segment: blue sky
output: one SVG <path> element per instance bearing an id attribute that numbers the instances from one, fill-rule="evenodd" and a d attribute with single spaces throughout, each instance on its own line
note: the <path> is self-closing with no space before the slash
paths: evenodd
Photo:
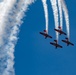
<path id="1" fill-rule="evenodd" d="M 62 43 L 61 41 L 63 38 L 64 40 L 66 36 L 62 35 L 63 36 L 59 36 L 59 45 L 60 43 L 63 47 L 63 49 L 56 49 L 52 46 L 50 45 L 50 41 L 51 42 L 55 39 L 54 22 L 53 14 L 51 6 L 49 2 L 49 0 L 48 0 L 47 4 L 48 2 L 49 18 L 49 33 L 52 37 L 53 35 L 53 39 L 44 39 L 44 37 L 43 36 L 39 34 L 39 32 L 44 30 L 45 28 L 45 23 L 44 12 L 41 0 L 37 0 L 33 5 L 29 6 L 29 10 L 26 14 L 26 18 L 25 16 L 23 20 L 24 22 L 21 27 L 20 30 L 19 36 L 18 34 L 19 39 L 15 48 L 15 66 L 14 64 L 16 75 L 76 75 L 76 45 L 74 47 L 70 46 L 67 47 L 66 44 Z M 76 27 L 76 11 L 75 9 L 76 5 L 76 1 L 74 0 L 65 0 L 66 2 L 69 13 L 70 21 L 70 39 L 75 45 L 76 43 L 75 29 Z M 66 28 L 65 23 L 64 21 L 64 29 L 63 29 L 66 33 Z"/>

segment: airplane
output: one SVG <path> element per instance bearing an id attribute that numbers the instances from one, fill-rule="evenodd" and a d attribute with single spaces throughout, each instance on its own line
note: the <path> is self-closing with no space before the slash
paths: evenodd
<path id="1" fill-rule="evenodd" d="M 62 31 L 61 27 L 59 26 L 58 28 L 60 29 L 53 29 L 56 31 L 61 34 L 60 35 L 62 34 L 67 35 L 66 33 Z"/>
<path id="2" fill-rule="evenodd" d="M 71 45 L 74 46 L 74 44 L 70 42 L 68 38 L 64 38 L 67 40 L 63 40 L 61 41 L 67 44 L 67 46 Z"/>
<path id="3" fill-rule="evenodd" d="M 62 48 L 62 46 L 58 44 L 57 45 L 57 40 L 54 40 L 55 43 L 50 42 L 50 44 L 55 46 L 57 50 L 58 46 L 60 48 Z"/>
<path id="4" fill-rule="evenodd" d="M 45 40 L 48 36 L 48 38 L 52 38 L 52 36 L 48 35 L 46 30 L 43 31 L 45 32 L 38 32 L 45 37 Z"/>

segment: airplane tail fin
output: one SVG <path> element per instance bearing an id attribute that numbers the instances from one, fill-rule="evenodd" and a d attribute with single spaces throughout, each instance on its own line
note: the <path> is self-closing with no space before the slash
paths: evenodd
<path id="1" fill-rule="evenodd" d="M 56 42 L 57 44 L 57 40 L 53 40 Z"/>
<path id="2" fill-rule="evenodd" d="M 45 29 L 44 32 L 47 32 Z"/>
<path id="3" fill-rule="evenodd" d="M 47 30 L 43 30 L 45 31 L 43 32 L 47 34 Z"/>
<path id="4" fill-rule="evenodd" d="M 68 41 L 68 40 L 67 36 L 65 39 Z"/>
<path id="5" fill-rule="evenodd" d="M 69 39 L 67 37 L 64 39 Z"/>
<path id="6" fill-rule="evenodd" d="M 57 27 L 61 30 L 62 29 L 61 26 Z"/>

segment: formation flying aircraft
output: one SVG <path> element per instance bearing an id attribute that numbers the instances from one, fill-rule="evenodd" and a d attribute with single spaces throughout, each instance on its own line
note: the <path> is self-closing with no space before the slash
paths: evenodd
<path id="1" fill-rule="evenodd" d="M 66 33 L 62 31 L 61 27 L 59 26 L 58 28 L 60 29 L 53 29 L 56 31 L 61 34 L 60 35 L 62 34 L 67 35 Z"/>
<path id="2" fill-rule="evenodd" d="M 67 46 L 71 45 L 74 46 L 74 44 L 70 42 L 68 38 L 64 38 L 67 40 L 63 40 L 61 41 L 67 44 Z"/>
<path id="3" fill-rule="evenodd" d="M 48 38 L 52 38 L 52 36 L 48 35 L 47 31 L 45 29 L 44 32 L 40 32 L 40 34 L 44 36 L 46 40 L 47 36 Z"/>
<path id="4" fill-rule="evenodd" d="M 56 47 L 57 49 L 58 47 L 61 48 L 63 47 L 57 43 L 57 40 L 54 40 L 55 43 L 50 42 L 50 44 Z"/>
<path id="5" fill-rule="evenodd" d="M 64 47 L 57 43 L 59 42 L 56 40 L 53 41 L 55 42 L 50 42 L 51 45 L 55 46 L 56 50 L 58 48 L 62 48 Z M 49 35 L 47 31 L 48 30 L 44 30 L 44 32 L 38 32 L 46 38 L 44 39 L 48 38 L 52 38 L 53 37 Z M 74 46 L 74 44 L 70 42 L 68 38 L 64 38 L 66 39 L 61 41 L 67 44 L 67 46 L 71 45 Z M 60 29 L 53 29 L 56 31 L 61 34 L 60 35 L 62 34 L 67 35 L 66 33 L 62 31 L 61 27 L 59 26 L 58 28 Z"/>

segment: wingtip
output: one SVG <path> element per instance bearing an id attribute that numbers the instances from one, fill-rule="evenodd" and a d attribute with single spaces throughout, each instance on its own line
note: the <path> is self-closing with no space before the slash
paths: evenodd
<path id="1" fill-rule="evenodd" d="M 52 42 L 49 43 L 52 44 Z"/>
<path id="2" fill-rule="evenodd" d="M 63 46 L 60 47 L 63 48 Z"/>
<path id="3" fill-rule="evenodd" d="M 74 47 L 74 44 L 73 45 Z"/>
<path id="4" fill-rule="evenodd" d="M 63 41 L 62 39 L 61 41 Z"/>
<path id="5" fill-rule="evenodd" d="M 40 31 L 39 33 L 41 33 Z"/>
<path id="6" fill-rule="evenodd" d="M 66 32 L 65 35 L 67 35 Z"/>

